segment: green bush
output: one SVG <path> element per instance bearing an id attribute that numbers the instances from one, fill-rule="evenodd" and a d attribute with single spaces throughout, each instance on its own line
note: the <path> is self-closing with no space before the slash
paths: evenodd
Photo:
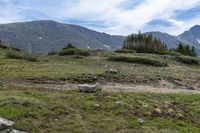
<path id="1" fill-rule="evenodd" d="M 37 58 L 29 54 L 26 54 L 16 51 L 11 50 L 6 53 L 6 58 L 13 59 L 21 59 L 34 62 L 37 61 Z"/>
<path id="2" fill-rule="evenodd" d="M 59 52 L 60 57 L 61 56 L 70 55 L 74 55 L 77 50 L 78 52 L 78 49 L 74 48 L 70 49 L 66 49 Z"/>
<path id="3" fill-rule="evenodd" d="M 200 60 L 198 58 L 187 56 L 177 56 L 175 59 L 180 62 L 186 64 L 193 65 L 197 64 L 195 65 L 199 64 Z"/>
<path id="4" fill-rule="evenodd" d="M 110 56 L 109 55 L 108 60 L 113 61 L 128 62 L 133 63 L 137 63 L 149 65 L 156 66 L 167 66 L 167 63 L 163 62 L 159 60 L 146 57 L 134 56 Z"/>
<path id="5" fill-rule="evenodd" d="M 63 48 L 63 50 L 72 49 L 78 49 L 76 47 L 69 43 L 66 47 Z"/>
<path id="6" fill-rule="evenodd" d="M 73 48 L 71 49 L 66 49 L 59 52 L 60 57 L 61 56 L 70 55 L 75 55 L 88 56 L 90 55 L 90 52 L 88 50 L 80 49 Z"/>
<path id="7" fill-rule="evenodd" d="M 136 51 L 135 50 L 127 49 L 121 49 L 114 51 L 117 53 L 136 53 Z"/>

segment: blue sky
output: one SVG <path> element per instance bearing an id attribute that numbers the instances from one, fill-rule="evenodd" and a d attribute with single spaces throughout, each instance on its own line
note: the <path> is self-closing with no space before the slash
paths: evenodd
<path id="1" fill-rule="evenodd" d="M 5 23 L 26 21 L 37 20 L 54 20 L 60 22 L 75 24 L 83 26 L 102 32 L 113 34 L 119 34 L 126 35 L 141 30 L 142 32 L 151 31 L 159 31 L 168 33 L 173 35 L 177 35 L 195 25 L 200 25 L 200 0 L 0 0 L 0 23 Z"/>

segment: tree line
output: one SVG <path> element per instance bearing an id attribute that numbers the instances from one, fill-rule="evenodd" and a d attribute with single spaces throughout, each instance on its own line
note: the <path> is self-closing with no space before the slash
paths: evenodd
<path id="1" fill-rule="evenodd" d="M 194 46 L 191 47 L 188 45 L 180 42 L 177 48 L 173 49 L 170 50 L 173 51 L 178 52 L 184 55 L 195 56 L 197 56 L 197 54 Z"/>
<path id="2" fill-rule="evenodd" d="M 162 42 L 158 39 L 154 37 L 153 36 L 151 33 L 147 34 L 143 34 L 140 32 L 137 34 L 132 34 L 126 37 L 124 43 L 123 48 L 121 49 L 126 49 L 135 50 L 136 52 L 143 53 L 154 53 L 161 54 L 168 53 L 174 51 L 172 52 L 177 52 L 183 54 L 183 55 L 196 56 L 196 51 L 194 46 L 191 47 L 188 45 L 180 42 L 177 48 L 172 49 L 168 49 L 164 42 Z"/>
<path id="3" fill-rule="evenodd" d="M 159 53 L 163 51 L 167 50 L 167 48 L 165 44 L 158 39 L 154 37 L 153 36 L 150 32 L 150 34 L 142 34 L 140 31 L 139 34 L 132 34 L 126 37 L 124 42 L 123 49 L 131 49 L 136 50 L 136 52 L 153 53 Z"/>

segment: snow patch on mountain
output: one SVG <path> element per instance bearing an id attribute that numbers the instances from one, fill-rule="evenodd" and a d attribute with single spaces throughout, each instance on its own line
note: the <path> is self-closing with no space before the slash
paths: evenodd
<path id="1" fill-rule="evenodd" d="M 198 38 L 197 40 L 200 45 L 200 40 Z"/>

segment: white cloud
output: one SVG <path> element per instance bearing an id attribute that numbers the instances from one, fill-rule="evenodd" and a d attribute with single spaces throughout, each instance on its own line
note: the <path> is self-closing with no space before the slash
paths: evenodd
<path id="1" fill-rule="evenodd" d="M 32 18 L 23 15 L 27 12 L 32 13 L 30 16 L 35 16 L 36 19 L 53 19 L 58 21 L 75 20 L 79 20 L 84 21 L 98 25 L 103 25 L 108 28 L 101 27 L 89 26 L 89 28 L 93 28 L 100 31 L 109 33 L 114 34 L 129 34 L 133 32 L 137 32 L 139 30 L 145 31 L 152 30 L 159 30 L 163 32 L 171 33 L 176 35 L 187 29 L 195 24 L 200 24 L 199 16 L 191 20 L 182 21 L 174 19 L 174 14 L 175 16 L 177 10 L 187 10 L 197 6 L 200 4 L 200 0 L 145 0 L 136 5 L 131 8 L 126 9 L 126 3 L 131 3 L 132 0 L 56 0 L 23 0 L 17 5 L 13 3 L 14 0 L 0 0 L 6 4 L 4 6 L 0 6 L 0 23 L 6 22 L 10 22 L 30 20 Z M 161 19 L 169 22 L 173 25 L 169 27 L 162 27 L 164 26 L 156 27 L 149 27 L 148 23 L 156 19 Z M 102 23 L 96 23 L 100 21 Z"/>

